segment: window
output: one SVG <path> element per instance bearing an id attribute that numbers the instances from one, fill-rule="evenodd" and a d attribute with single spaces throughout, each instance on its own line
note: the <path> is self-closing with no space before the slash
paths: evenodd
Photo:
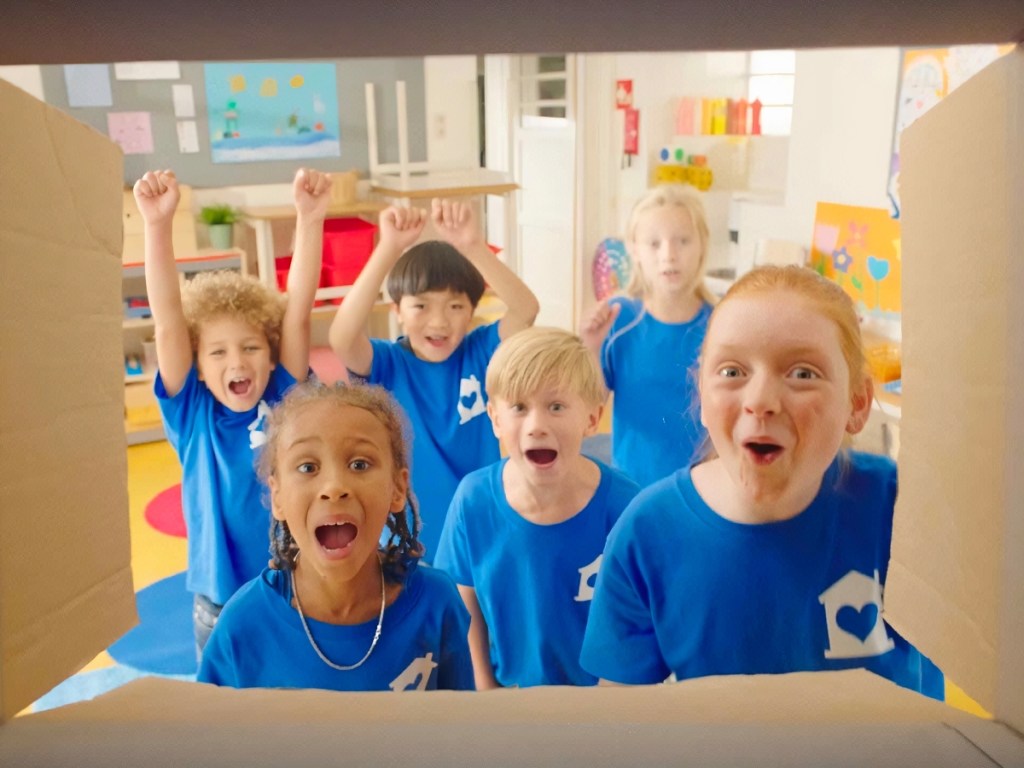
<path id="1" fill-rule="evenodd" d="M 565 118 L 567 114 L 566 63 L 566 55 L 548 55 L 534 57 L 522 56 L 520 104 L 523 117 Z"/>
<path id="2" fill-rule="evenodd" d="M 795 50 L 768 50 L 766 51 L 752 51 L 749 55 L 748 101 L 760 100 L 762 105 L 761 116 L 761 133 L 767 135 L 789 135 L 792 121 L 792 109 L 795 79 Z"/>

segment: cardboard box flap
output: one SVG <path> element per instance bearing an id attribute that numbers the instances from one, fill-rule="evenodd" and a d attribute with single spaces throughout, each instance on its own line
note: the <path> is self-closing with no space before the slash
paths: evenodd
<path id="1" fill-rule="evenodd" d="M 1000 724 L 982 720 L 905 690 L 873 674 L 856 669 L 848 672 L 698 679 L 673 685 L 615 688 L 550 687 L 480 693 L 444 691 L 416 694 L 241 690 L 154 679 L 136 681 L 96 700 L 17 719 L 0 730 L 0 762 L 21 765 L 103 765 L 142 761 L 150 768 L 166 765 L 326 765 L 330 764 L 503 765 L 790 765 L 838 765 L 1022 766 L 1024 743 Z"/>
<path id="2" fill-rule="evenodd" d="M 155 678 L 139 679 L 94 700 L 32 715 L 32 720 L 139 723 L 160 722 L 190 724 L 214 720 L 223 725 L 250 723 L 332 723 L 341 718 L 350 726 L 376 722 L 437 724 L 454 721 L 477 724 L 546 722 L 607 724 L 614 722 L 777 723 L 974 721 L 979 718 L 905 689 L 862 669 L 842 672 L 710 677 L 684 681 L 674 685 L 623 687 L 543 687 L 477 692 L 433 691 L 426 695 L 395 696 L 393 692 L 342 693 L 317 690 L 234 689 Z"/>
<path id="3" fill-rule="evenodd" d="M 903 392 L 899 494 L 885 599 L 887 619 L 983 707 L 1019 731 L 1024 729 L 1024 464 L 1024 257 L 1024 52 L 1019 46 L 957 89 L 902 134 L 901 155 L 903 286 Z"/>
<path id="4" fill-rule="evenodd" d="M 123 390 L 120 306 L 122 156 L 120 150 L 104 136 L 5 82 L 0 86 L 0 264 L 0 352 L 4 361 L 0 383 L 0 720 L 10 717 L 95 657 L 135 621 L 128 532 L 125 438 L 122 428 Z"/>

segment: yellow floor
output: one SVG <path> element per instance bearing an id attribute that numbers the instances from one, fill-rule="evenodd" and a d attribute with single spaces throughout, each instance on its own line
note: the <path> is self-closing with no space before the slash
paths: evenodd
<path id="1" fill-rule="evenodd" d="M 155 495 L 174 484 L 181 482 L 181 469 L 176 456 L 166 441 L 128 447 L 128 476 L 133 577 L 136 591 L 185 569 L 187 557 L 185 540 L 158 532 L 147 523 L 144 517 L 145 507 Z M 981 717 L 991 716 L 953 683 L 946 680 L 946 703 Z M 89 671 L 114 665 L 108 653 L 103 652 L 82 671 Z M 610 432 L 610 406 L 604 412 L 599 432 Z"/>

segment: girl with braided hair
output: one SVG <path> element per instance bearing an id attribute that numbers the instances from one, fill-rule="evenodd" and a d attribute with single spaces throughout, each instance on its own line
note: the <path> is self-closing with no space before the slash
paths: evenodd
<path id="1" fill-rule="evenodd" d="M 419 519 L 409 480 L 408 452 L 399 407 L 386 391 L 376 386 L 325 385 L 310 381 L 295 387 L 270 414 L 267 443 L 259 459 L 259 473 L 270 489 L 272 562 L 260 576 L 243 586 L 225 607 L 203 654 L 198 681 L 237 687 L 316 688 L 339 690 L 386 690 L 473 689 L 474 679 L 467 638 L 469 617 L 454 583 L 444 572 L 418 565 L 423 549 L 418 539 Z M 379 544 L 385 524 L 390 532 L 383 546 Z"/>

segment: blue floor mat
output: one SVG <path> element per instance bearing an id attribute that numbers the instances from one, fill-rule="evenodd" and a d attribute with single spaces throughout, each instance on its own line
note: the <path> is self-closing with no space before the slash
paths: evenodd
<path id="1" fill-rule="evenodd" d="M 185 573 L 180 573 L 154 583 L 136 594 L 140 623 L 107 650 L 118 664 L 146 673 L 162 675 L 194 675 L 197 669 L 192 619 L 192 594 L 185 589 Z"/>
<path id="2" fill-rule="evenodd" d="M 115 689 L 137 678 L 147 676 L 145 672 L 120 665 L 73 675 L 35 702 L 32 708 L 32 712 L 39 712 L 90 699 Z M 195 675 L 167 675 L 176 679 L 194 681 Z"/>

